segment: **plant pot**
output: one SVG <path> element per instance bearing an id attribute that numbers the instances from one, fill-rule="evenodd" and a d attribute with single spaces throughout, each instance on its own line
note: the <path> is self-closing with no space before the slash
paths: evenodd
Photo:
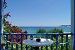
<path id="1" fill-rule="evenodd" d="M 39 42 L 42 40 L 38 38 L 37 37 L 36 41 Z"/>

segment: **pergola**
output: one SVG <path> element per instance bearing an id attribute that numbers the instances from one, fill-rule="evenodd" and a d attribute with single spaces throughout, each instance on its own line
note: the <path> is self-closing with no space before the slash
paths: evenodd
<path id="1" fill-rule="evenodd" d="M 75 38 L 75 28 L 74 27 L 75 27 L 75 22 L 74 22 L 75 21 L 75 14 L 74 13 L 75 13 L 75 0 L 71 0 L 71 33 L 74 34 L 74 35 L 71 36 L 71 50 L 75 50 L 74 46 L 75 47 L 75 39 L 74 39 Z M 0 0 L 0 50 L 1 50 L 1 34 L 2 34 L 2 10 L 3 8 L 2 8 L 2 2 L 3 0 Z M 74 49 L 73 48 L 74 48 Z"/>

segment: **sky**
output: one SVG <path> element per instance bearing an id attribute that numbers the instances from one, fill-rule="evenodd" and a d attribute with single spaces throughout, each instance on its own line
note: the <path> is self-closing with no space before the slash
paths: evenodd
<path id="1" fill-rule="evenodd" d="M 70 0 L 6 0 L 7 2 L 7 7 L 8 8 L 4 9 L 4 13 L 6 13 L 10 12 L 11 15 L 12 16 L 7 19 L 12 25 L 21 26 L 55 26 L 66 25 L 70 25 L 71 23 L 71 12 L 70 8 L 71 10 L 70 4 Z"/>

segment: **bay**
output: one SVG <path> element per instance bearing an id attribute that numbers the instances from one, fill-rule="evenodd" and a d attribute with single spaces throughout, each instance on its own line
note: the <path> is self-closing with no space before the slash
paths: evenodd
<path id="1" fill-rule="evenodd" d="M 45 27 L 41 26 L 35 26 L 37 27 L 33 26 L 29 26 L 25 27 L 23 26 L 19 28 L 23 29 L 21 30 L 23 31 L 27 30 L 28 32 L 28 34 L 36 34 L 36 32 L 40 29 L 45 29 L 47 31 L 51 30 L 55 28 L 61 29 L 65 32 L 71 32 L 71 27 L 62 27 L 58 26 L 56 27 L 48 26 L 50 27 L 44 26 Z"/>

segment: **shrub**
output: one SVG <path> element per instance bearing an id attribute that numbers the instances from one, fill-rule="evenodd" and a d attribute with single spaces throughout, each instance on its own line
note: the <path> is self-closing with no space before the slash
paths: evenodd
<path id="1" fill-rule="evenodd" d="M 54 28 L 53 30 L 49 30 L 48 33 L 63 33 L 63 30 L 61 29 Z"/>
<path id="2" fill-rule="evenodd" d="M 41 29 L 37 30 L 37 33 L 63 33 L 63 30 L 61 29 L 54 28 L 54 29 L 47 31 L 45 29 Z"/>
<path id="3" fill-rule="evenodd" d="M 46 33 L 46 30 L 44 29 L 40 29 L 35 33 Z"/>

